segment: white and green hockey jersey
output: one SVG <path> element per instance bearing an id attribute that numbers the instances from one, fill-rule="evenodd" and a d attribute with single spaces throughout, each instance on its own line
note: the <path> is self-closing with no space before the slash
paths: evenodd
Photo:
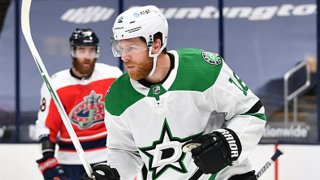
<path id="1" fill-rule="evenodd" d="M 181 49 L 168 52 L 174 56 L 174 67 L 166 80 L 161 84 L 153 84 L 150 88 L 142 85 L 137 81 L 130 79 L 127 73 L 123 75 L 114 82 L 105 98 L 106 120 L 108 135 L 107 145 L 109 150 L 108 164 L 112 167 L 117 169 L 122 179 L 128 180 L 135 175 L 144 163 L 148 170 L 148 179 L 156 180 L 189 180 L 198 169 L 194 163 L 190 153 L 185 153 L 180 149 L 184 143 L 200 135 L 212 132 L 215 126 L 215 119 L 209 118 L 212 112 L 224 113 L 225 119 L 224 127 L 232 129 L 240 139 L 242 147 L 242 152 L 239 158 L 233 165 L 225 168 L 216 174 L 204 174 L 198 179 L 225 180 L 235 174 L 243 174 L 253 169 L 247 158 L 256 146 L 261 138 L 266 121 L 266 117 L 264 113 L 264 108 L 261 104 L 259 98 L 255 96 L 235 73 L 230 69 L 219 55 L 197 49 Z"/>

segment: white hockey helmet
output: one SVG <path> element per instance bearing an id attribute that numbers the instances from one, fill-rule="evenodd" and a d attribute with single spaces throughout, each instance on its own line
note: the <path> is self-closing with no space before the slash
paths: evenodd
<path id="1" fill-rule="evenodd" d="M 118 51 L 116 47 L 117 41 L 127 39 L 138 37 L 143 37 L 147 44 L 149 51 L 149 56 L 153 57 L 154 61 L 153 68 L 149 75 L 153 74 L 156 66 L 157 61 L 157 57 L 167 45 L 168 33 L 168 23 L 166 18 L 157 6 L 150 5 L 145 6 L 133 7 L 125 11 L 119 15 L 116 19 L 114 23 L 113 29 L 113 37 L 112 50 L 115 57 L 120 57 L 122 53 Z M 156 54 L 152 54 L 152 47 L 154 40 L 154 35 L 159 32 L 162 34 L 162 46 L 160 50 Z"/>

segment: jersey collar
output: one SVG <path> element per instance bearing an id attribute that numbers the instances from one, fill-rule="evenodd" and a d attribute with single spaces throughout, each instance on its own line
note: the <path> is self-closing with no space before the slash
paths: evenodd
<path id="1" fill-rule="evenodd" d="M 167 91 L 170 88 L 174 81 L 177 75 L 177 71 L 179 66 L 179 57 L 178 53 L 174 50 L 168 51 L 172 56 L 173 54 L 174 62 L 174 67 L 171 71 L 169 75 L 165 80 L 165 81 L 161 83 L 163 88 Z M 130 78 L 130 81 L 134 89 L 140 93 L 146 96 L 148 95 L 150 88 L 143 85 L 137 81 Z"/>

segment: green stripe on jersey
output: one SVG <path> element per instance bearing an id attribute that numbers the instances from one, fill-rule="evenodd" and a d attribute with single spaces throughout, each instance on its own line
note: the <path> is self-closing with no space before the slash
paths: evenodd
<path id="1" fill-rule="evenodd" d="M 262 120 L 268 121 L 267 120 L 267 116 L 265 114 L 257 113 L 246 113 L 244 114 L 240 114 L 243 115 L 248 115 L 253 116 Z"/>
<path id="2" fill-rule="evenodd" d="M 113 83 L 108 92 L 105 98 L 105 107 L 108 112 L 113 115 L 119 116 L 125 109 L 131 105 L 144 97 L 145 96 L 141 94 L 134 89 L 131 84 L 130 81 L 129 75 L 126 73 L 121 76 Z M 113 92 L 114 89 L 117 92 Z"/>
<path id="3" fill-rule="evenodd" d="M 202 55 L 204 51 L 199 49 L 194 49 L 188 48 L 190 49 L 178 49 L 177 51 L 179 55 L 179 62 L 177 76 L 173 84 L 169 89 L 169 91 L 180 90 L 198 91 L 203 92 L 214 84 L 221 70 L 223 62 L 221 58 L 221 64 L 211 64 L 206 61 Z M 213 53 L 211 54 L 217 57 L 213 57 L 218 59 L 218 55 Z"/>

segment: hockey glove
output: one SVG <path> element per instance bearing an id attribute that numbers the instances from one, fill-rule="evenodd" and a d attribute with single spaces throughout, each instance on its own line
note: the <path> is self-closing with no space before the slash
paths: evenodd
<path id="1" fill-rule="evenodd" d="M 53 155 L 48 155 L 36 161 L 38 164 L 38 166 L 41 171 L 43 175 L 45 180 L 67 180 L 67 178 L 65 175 L 64 171 L 60 165 L 59 165 L 57 160 Z"/>
<path id="2" fill-rule="evenodd" d="M 200 170 L 207 174 L 213 174 L 218 172 L 225 167 L 229 165 L 231 166 L 233 161 L 237 160 L 240 155 L 242 149 L 240 141 L 236 134 L 231 130 L 226 128 L 224 129 L 219 129 L 209 134 L 204 135 L 194 139 L 186 143 L 182 147 L 185 152 L 191 149 L 192 156 L 194 160 L 194 163 L 198 166 Z"/>
<path id="3" fill-rule="evenodd" d="M 82 180 L 120 180 L 120 176 L 117 170 L 111 167 L 104 163 L 101 163 L 94 166 L 93 165 L 92 171 L 93 169 L 92 178 L 90 178 L 85 174 L 83 175 Z"/>

